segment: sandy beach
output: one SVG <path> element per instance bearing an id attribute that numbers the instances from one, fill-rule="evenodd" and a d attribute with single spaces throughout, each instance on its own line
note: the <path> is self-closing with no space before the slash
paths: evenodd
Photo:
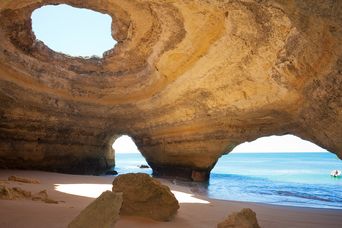
<path id="1" fill-rule="evenodd" d="M 92 176 L 70 175 L 37 171 L 0 170 L 0 184 L 13 187 L 16 186 L 33 193 L 46 189 L 50 198 L 61 202 L 57 204 L 47 204 L 41 201 L 23 200 L 0 200 L 0 227 L 5 228 L 9 227 L 13 228 L 18 227 L 35 228 L 56 227 L 66 227 L 71 220 L 103 191 L 111 189 L 111 184 L 114 178 L 113 176 Z M 180 203 L 180 208 L 175 218 L 169 222 L 156 222 L 151 220 L 134 217 L 121 216 L 119 221 L 116 223 L 116 227 L 128 228 L 167 227 L 187 228 L 192 227 L 216 227 L 217 223 L 224 219 L 226 215 L 246 207 L 250 208 L 256 212 L 258 221 L 261 226 L 267 228 L 275 227 L 279 228 L 288 227 L 305 227 L 330 228 L 342 226 L 342 210 L 304 208 L 296 207 L 280 206 L 252 203 L 211 199 L 191 192 L 190 188 L 177 185 L 167 180 L 161 180 L 164 184 L 168 185 L 173 192 Z M 7 181 L 8 177 L 13 175 L 28 178 L 38 179 L 41 184 L 32 184 L 9 181 Z"/>

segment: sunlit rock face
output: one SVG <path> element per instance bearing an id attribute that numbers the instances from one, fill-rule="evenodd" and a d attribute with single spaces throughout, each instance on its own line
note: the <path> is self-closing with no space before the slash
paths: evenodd
<path id="1" fill-rule="evenodd" d="M 156 175 L 180 176 L 198 180 L 205 179 L 219 157 L 241 143 L 267 135 L 291 133 L 318 144 L 342 157 L 342 76 L 342 1 L 296 0 L 193 1 L 125 0 L 92 0 L 88 1 L 70 0 L 39 1 L 35 0 L 7 0 L 0 3 L 0 166 L 11 168 L 29 168 L 80 173 L 96 173 L 114 165 L 112 144 L 116 136 L 123 134 L 131 135 Z M 111 15 L 113 19 L 112 36 L 119 43 L 101 59 L 85 59 L 69 57 L 52 51 L 41 42 L 36 41 L 31 28 L 31 14 L 33 10 L 49 3 L 65 3 L 77 7 L 90 9 Z"/>

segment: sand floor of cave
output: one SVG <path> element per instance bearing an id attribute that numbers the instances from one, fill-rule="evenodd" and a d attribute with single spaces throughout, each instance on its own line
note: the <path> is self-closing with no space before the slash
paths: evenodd
<path id="1" fill-rule="evenodd" d="M 41 184 L 29 184 L 13 182 L 7 182 L 6 184 L 12 186 L 17 186 L 30 191 L 37 192 L 46 188 L 51 198 L 56 200 L 65 201 L 58 204 L 48 204 L 26 200 L 0 200 L 0 227 L 24 227 L 28 228 L 51 227 L 66 227 L 69 222 L 103 190 L 110 188 L 113 176 L 100 176 L 70 175 L 37 171 L 0 170 L 0 180 L 6 180 L 9 176 L 13 175 L 37 179 L 41 180 Z M 180 200 L 180 208 L 176 217 L 170 222 L 157 222 L 145 219 L 130 217 L 121 217 L 115 227 L 132 228 L 137 227 L 141 228 L 148 227 L 173 227 L 184 228 L 194 227 L 198 228 L 213 227 L 228 214 L 246 207 L 252 208 L 256 212 L 259 223 L 262 227 L 275 227 L 279 228 L 286 227 L 322 227 L 329 228 L 336 227 L 341 227 L 342 221 L 342 210 L 304 208 L 281 206 L 220 200 L 215 200 L 195 194 L 192 194 L 189 188 L 177 185 L 165 180 L 161 181 L 166 184 L 175 192 Z"/>

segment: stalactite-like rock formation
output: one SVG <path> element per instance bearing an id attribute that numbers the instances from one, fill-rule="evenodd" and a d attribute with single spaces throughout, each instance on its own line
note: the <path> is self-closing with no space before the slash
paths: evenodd
<path id="1" fill-rule="evenodd" d="M 291 133 L 318 144 L 342 157 L 342 76 L 342 1 L 294 0 L 288 1 L 280 0 L 202 1 L 116 0 L 45 0 L 8 0 L 0 2 L 0 166 L 11 168 L 28 168 L 77 173 L 96 173 L 114 165 L 114 158 L 111 146 L 116 136 L 123 134 L 131 135 L 156 175 L 180 176 L 197 180 L 205 180 L 219 157 L 241 143 L 266 135 Z M 112 31 L 118 44 L 101 59 L 94 58 L 86 59 L 69 57 L 51 50 L 36 39 L 31 29 L 31 12 L 43 5 L 64 3 L 109 14 L 113 17 Z"/>

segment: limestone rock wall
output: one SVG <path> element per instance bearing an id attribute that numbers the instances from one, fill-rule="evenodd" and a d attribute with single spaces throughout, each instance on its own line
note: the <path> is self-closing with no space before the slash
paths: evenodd
<path id="1" fill-rule="evenodd" d="M 342 157 L 342 77 L 342 1 L 296 0 L 242 0 L 214 1 L 104 0 L 8 0 L 0 2 L 0 167 L 19 168 L 32 168 L 67 172 L 90 173 L 98 172 L 114 165 L 114 158 L 111 144 L 119 134 L 130 134 L 155 173 L 161 175 L 175 175 L 196 179 L 206 178 L 219 157 L 239 144 L 262 136 L 291 133 L 318 144 Z M 101 59 L 95 58 L 84 59 L 71 57 L 52 51 L 41 42 L 36 40 L 31 28 L 30 16 L 33 10 L 43 5 L 61 3 L 91 9 L 111 15 L 113 19 L 112 35 L 119 43 Z"/>

